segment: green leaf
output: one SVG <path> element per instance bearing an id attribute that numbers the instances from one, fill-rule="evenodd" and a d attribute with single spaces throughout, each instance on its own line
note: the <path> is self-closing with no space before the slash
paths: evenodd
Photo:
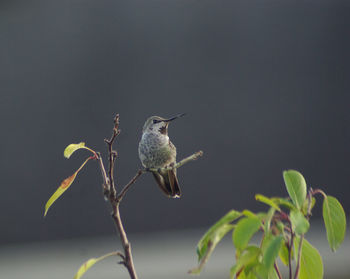
<path id="1" fill-rule="evenodd" d="M 297 171 L 293 170 L 283 171 L 283 175 L 286 187 L 290 197 L 295 205 L 298 209 L 301 209 L 306 197 L 306 183 L 304 177 Z"/>
<path id="2" fill-rule="evenodd" d="M 256 200 L 266 204 L 274 208 L 279 211 L 281 211 L 281 210 L 277 204 L 271 199 L 267 197 L 260 194 L 256 194 L 255 197 Z"/>
<path id="3" fill-rule="evenodd" d="M 255 246 L 248 246 L 241 254 L 237 260 L 235 265 L 231 268 L 230 273 L 230 277 L 233 279 L 237 272 L 238 272 L 244 267 L 246 267 L 253 264 L 258 263 L 258 258 L 261 252 L 259 247 Z"/>
<path id="4" fill-rule="evenodd" d="M 331 196 L 325 196 L 323 203 L 323 217 L 326 229 L 327 234 L 327 238 L 331 249 L 334 251 L 338 248 L 343 241 L 345 236 L 346 228 L 346 219 L 345 214 L 343 208 L 337 199 Z"/>
<path id="5" fill-rule="evenodd" d="M 45 207 L 44 217 L 46 216 L 49 209 L 56 200 L 67 190 L 74 181 L 78 173 L 90 159 L 93 159 L 90 157 L 85 160 L 85 161 L 79 168 L 78 170 L 69 177 L 63 180 L 58 188 L 54 193 L 49 199 L 46 204 Z"/>
<path id="6" fill-rule="evenodd" d="M 322 279 L 323 277 L 323 264 L 322 259 L 317 249 L 312 246 L 305 238 L 303 241 L 302 247 L 300 267 L 299 279 Z M 300 239 L 299 241 L 298 239 L 298 245 L 299 243 Z"/>
<path id="7" fill-rule="evenodd" d="M 274 237 L 269 241 L 265 247 L 265 249 L 263 257 L 263 264 L 267 271 L 268 271 L 269 273 L 272 268 L 280 250 L 283 243 L 283 237 L 281 234 L 280 236 Z"/>
<path id="8" fill-rule="evenodd" d="M 283 234 L 284 232 L 284 230 L 285 226 L 283 222 L 279 221 L 277 221 L 276 224 L 276 229 L 280 232 L 278 233 Z"/>
<path id="9" fill-rule="evenodd" d="M 242 216 L 243 215 L 239 212 L 234 210 L 231 210 L 218 221 L 206 232 L 197 245 L 197 250 L 198 258 L 199 262 L 206 253 L 207 253 L 208 245 L 209 241 L 212 241 L 213 236 L 220 227 L 224 225 L 232 222 Z"/>
<path id="10" fill-rule="evenodd" d="M 290 219 L 292 223 L 293 231 L 296 233 L 301 234 L 305 234 L 309 229 L 310 225 L 308 221 L 300 211 L 294 210 L 290 212 Z"/>
<path id="11" fill-rule="evenodd" d="M 257 217 L 257 215 L 251 211 L 246 209 L 242 211 L 242 215 L 243 215 L 247 217 L 253 218 Z"/>
<path id="12" fill-rule="evenodd" d="M 90 268 L 96 263 L 110 256 L 119 255 L 121 254 L 118 252 L 111 252 L 113 253 L 109 253 L 98 258 L 92 258 L 87 261 L 82 265 L 80 267 L 77 273 L 75 274 L 74 279 L 80 279 L 89 268 Z"/>
<path id="13" fill-rule="evenodd" d="M 305 200 L 301 210 L 305 217 L 308 213 L 309 201 L 310 200 L 306 199 Z M 311 202 L 311 207 L 310 209 L 312 210 L 316 202 L 316 201 L 315 197 L 312 197 Z"/>
<path id="14" fill-rule="evenodd" d="M 270 199 L 272 200 L 272 201 L 281 206 L 283 206 L 288 209 L 292 210 L 297 209 L 294 204 L 292 204 L 289 200 L 284 198 L 279 198 L 275 197 Z"/>
<path id="15" fill-rule="evenodd" d="M 64 151 L 64 158 L 65 156 L 68 160 L 70 157 L 76 150 L 81 149 L 86 149 L 90 151 L 91 151 L 95 156 L 96 152 L 87 147 L 86 147 L 84 142 L 81 142 L 77 144 L 71 144 L 66 147 Z"/>
<path id="16" fill-rule="evenodd" d="M 279 252 L 279 256 L 281 260 L 284 265 L 288 266 L 289 262 L 289 252 L 285 242 L 283 242 L 281 248 Z"/>
<path id="17" fill-rule="evenodd" d="M 260 220 L 256 217 L 245 217 L 238 222 L 235 229 L 233 233 L 233 242 L 237 250 L 240 251 L 244 250 L 248 244 L 251 238 L 259 229 L 262 224 Z"/>
<path id="18" fill-rule="evenodd" d="M 276 209 L 274 207 L 270 207 L 270 208 L 267 214 L 266 213 L 264 220 L 263 218 L 264 224 L 264 232 L 267 233 L 269 232 L 270 228 L 271 221 L 275 213 Z"/>
<path id="19" fill-rule="evenodd" d="M 199 264 L 198 267 L 194 268 L 193 269 L 189 271 L 189 273 L 194 274 L 199 274 L 212 253 L 216 246 L 220 241 L 228 232 L 234 228 L 234 225 L 230 224 L 224 224 L 215 230 L 215 231 L 210 237 L 209 241 L 208 241 L 206 246 L 205 253 L 199 258 L 201 259 Z"/>

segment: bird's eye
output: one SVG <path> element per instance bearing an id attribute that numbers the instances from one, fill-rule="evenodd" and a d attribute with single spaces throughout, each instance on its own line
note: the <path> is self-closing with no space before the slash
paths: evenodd
<path id="1" fill-rule="evenodd" d="M 157 120 L 155 118 L 153 121 L 153 124 L 156 124 L 157 122 Z"/>

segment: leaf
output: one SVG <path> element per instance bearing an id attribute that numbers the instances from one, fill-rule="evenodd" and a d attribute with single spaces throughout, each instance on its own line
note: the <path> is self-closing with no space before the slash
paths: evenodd
<path id="1" fill-rule="evenodd" d="M 298 209 L 301 209 L 306 197 L 306 183 L 304 177 L 297 171 L 293 170 L 283 171 L 283 175 L 286 187 L 290 197 L 295 205 Z"/>
<path id="2" fill-rule="evenodd" d="M 308 221 L 300 211 L 294 210 L 290 212 L 290 219 L 292 223 L 292 225 L 293 231 L 299 234 L 305 234 L 309 229 L 310 225 Z"/>
<path id="3" fill-rule="evenodd" d="M 312 246 L 306 239 L 303 239 L 300 267 L 299 279 L 322 279 L 323 277 L 323 264 L 322 259 L 317 249 Z M 299 243 L 300 239 L 298 242 Z"/>
<path id="4" fill-rule="evenodd" d="M 275 213 L 276 209 L 274 207 L 270 207 L 270 208 L 267 214 L 266 213 L 264 220 L 263 218 L 264 224 L 264 232 L 267 233 L 270 229 L 270 227 L 271 221 Z"/>
<path id="5" fill-rule="evenodd" d="M 76 150 L 81 149 L 86 149 L 90 151 L 91 151 L 95 156 L 96 152 L 87 147 L 86 147 L 84 142 L 81 142 L 77 144 L 71 144 L 66 147 L 64 151 L 64 158 L 65 156 L 68 160 L 70 157 Z"/>
<path id="6" fill-rule="evenodd" d="M 198 267 L 192 269 L 188 273 L 195 274 L 199 274 L 213 251 L 218 242 L 223 238 L 226 233 L 234 228 L 235 225 L 229 224 L 243 215 L 239 211 L 231 210 L 212 226 L 205 234 L 201 239 L 197 245 L 197 252 L 199 264 Z"/>
<path id="7" fill-rule="evenodd" d="M 109 253 L 98 258 L 92 258 L 87 261 L 83 264 L 81 265 L 77 273 L 75 274 L 74 279 L 79 279 L 83 276 L 85 272 L 95 264 L 100 261 L 110 256 L 120 255 L 120 253 L 118 252 L 111 252 L 113 253 Z"/>
<path id="8" fill-rule="evenodd" d="M 267 271 L 270 272 L 271 268 L 272 268 L 280 250 L 283 243 L 283 237 L 281 234 L 280 236 L 274 237 L 269 241 L 265 247 L 264 251 L 263 260 L 263 264 Z"/>
<path id="9" fill-rule="evenodd" d="M 279 198 L 275 197 L 270 199 L 272 200 L 272 201 L 281 206 L 283 206 L 288 209 L 293 210 L 293 209 L 297 209 L 289 200 L 284 198 Z"/>
<path id="10" fill-rule="evenodd" d="M 309 201 L 310 200 L 306 199 L 305 200 L 301 210 L 305 217 L 308 213 Z M 311 205 L 310 209 L 313 209 L 314 205 L 315 205 L 316 201 L 315 197 L 312 197 L 311 201 Z"/>
<path id="11" fill-rule="evenodd" d="M 213 236 L 218 229 L 225 224 L 231 223 L 232 222 L 237 219 L 243 215 L 239 212 L 234 210 L 231 210 L 212 226 L 204 235 L 200 240 L 197 245 L 197 249 L 198 259 L 200 261 L 207 251 L 208 241 L 212 240 Z"/>
<path id="12" fill-rule="evenodd" d="M 246 248 L 251 238 L 259 229 L 262 224 L 260 220 L 256 217 L 245 217 L 238 222 L 235 229 L 233 233 L 233 242 L 235 246 L 238 251 L 241 251 Z"/>
<path id="13" fill-rule="evenodd" d="M 92 157 L 90 157 L 85 160 L 85 161 L 79 168 L 77 171 L 67 178 L 63 180 L 59 187 L 49 199 L 46 204 L 45 207 L 44 217 L 45 217 L 49 209 L 56 200 L 67 190 L 74 181 L 78 173 L 91 158 L 92 160 Z"/>
<path id="14" fill-rule="evenodd" d="M 277 204 L 271 199 L 267 197 L 260 194 L 256 194 L 255 197 L 256 200 L 266 204 L 274 208 L 279 211 L 281 211 L 281 210 Z"/>
<path id="15" fill-rule="evenodd" d="M 211 254 L 216 246 L 220 241 L 227 233 L 228 232 L 234 228 L 234 225 L 230 224 L 224 224 L 217 229 L 215 231 L 211 236 L 206 246 L 206 248 L 205 252 L 201 257 L 200 263 L 199 263 L 198 267 L 194 268 L 189 271 L 189 273 L 194 274 L 200 274 L 200 273 Z"/>
<path id="16" fill-rule="evenodd" d="M 346 219 L 345 214 L 343 208 L 337 199 L 331 196 L 325 196 L 323 203 L 323 217 L 326 229 L 328 242 L 332 251 L 336 251 L 344 239 L 346 230 Z"/>
<path id="17" fill-rule="evenodd" d="M 289 262 L 289 252 L 285 242 L 283 242 L 281 248 L 279 252 L 279 256 L 281 260 L 284 265 L 288 266 Z M 293 250 L 292 251 L 293 253 Z"/>
<path id="18" fill-rule="evenodd" d="M 258 256 L 260 255 L 261 251 L 259 247 L 255 246 L 248 246 L 242 253 L 238 259 L 237 260 L 235 265 L 231 268 L 230 273 L 230 277 L 233 279 L 237 272 L 238 272 L 244 267 L 254 264 L 254 263 L 258 263 Z M 244 274 L 243 276 L 239 276 L 239 278 L 244 277 L 246 276 Z"/>
<path id="19" fill-rule="evenodd" d="M 249 210 L 246 209 L 242 211 L 242 215 L 246 216 L 247 217 L 251 217 L 252 218 L 257 217 L 256 214 Z"/>

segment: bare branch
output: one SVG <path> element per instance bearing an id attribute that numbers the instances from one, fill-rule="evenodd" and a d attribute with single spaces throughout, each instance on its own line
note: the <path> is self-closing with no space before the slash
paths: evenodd
<path id="1" fill-rule="evenodd" d="M 164 168 L 156 169 L 158 168 L 148 168 L 144 170 L 146 171 L 164 171 L 174 169 L 176 169 L 191 161 L 198 159 L 199 157 L 203 155 L 203 151 L 199 151 L 185 158 L 179 162 L 172 166 L 171 166 Z"/>
<path id="2" fill-rule="evenodd" d="M 129 273 L 131 279 L 138 279 L 134 265 L 131 250 L 131 246 L 129 242 L 124 228 L 122 222 L 119 209 L 119 203 L 116 203 L 113 207 L 113 212 L 112 216 L 117 228 L 120 235 L 120 237 L 124 250 L 125 255 L 123 259 L 123 263 L 124 265 L 127 269 Z"/>
<path id="3" fill-rule="evenodd" d="M 113 144 L 116 138 L 120 133 L 119 126 L 119 114 L 116 114 L 115 118 L 114 119 L 114 126 L 112 135 L 110 139 L 105 139 L 106 144 L 108 145 L 109 161 L 109 166 L 108 177 L 110 182 L 109 185 L 109 189 L 110 193 L 109 194 L 112 199 L 116 199 L 116 188 L 114 178 L 114 163 L 117 156 L 117 152 L 113 150 Z"/>
<path id="4" fill-rule="evenodd" d="M 120 263 L 124 265 L 127 269 L 129 273 L 131 279 L 136 279 L 138 278 L 134 267 L 130 244 L 129 242 L 124 228 L 122 222 L 119 209 L 119 204 L 122 199 L 117 199 L 117 195 L 116 188 L 114 180 L 114 163 L 117 156 L 117 152 L 113 148 L 113 144 L 116 138 L 120 134 L 119 125 L 119 115 L 118 113 L 114 119 L 114 126 L 112 135 L 110 139 L 105 139 L 108 149 L 109 166 L 108 175 L 105 169 L 102 158 L 100 153 L 97 153 L 96 159 L 98 160 L 102 175 L 103 181 L 103 186 L 104 194 L 105 198 L 109 201 L 113 209 L 112 216 L 117 228 L 122 244 L 124 250 L 124 254 L 117 252 L 117 254 L 123 259 Z M 124 196 L 128 188 L 136 181 L 137 176 L 127 187 L 123 189 L 121 198 Z"/>
<path id="5" fill-rule="evenodd" d="M 145 170 L 141 169 L 136 173 L 136 174 L 124 187 L 121 191 L 117 198 L 117 202 L 120 203 L 123 198 L 128 190 L 129 190 L 130 186 L 132 186 L 140 176 L 144 173 L 145 173 Z"/>
<path id="6" fill-rule="evenodd" d="M 96 154 L 97 154 L 96 159 L 98 160 L 100 169 L 101 171 L 103 182 L 103 193 L 106 200 L 108 200 L 109 195 L 110 191 L 110 182 L 105 169 L 101 155 L 98 151 Z"/>

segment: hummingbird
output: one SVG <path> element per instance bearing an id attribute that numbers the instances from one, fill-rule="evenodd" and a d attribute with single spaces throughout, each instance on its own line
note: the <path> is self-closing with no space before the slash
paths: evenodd
<path id="1" fill-rule="evenodd" d="M 168 119 L 157 116 L 152 116 L 147 119 L 143 127 L 142 135 L 138 149 L 140 161 L 145 168 L 157 169 L 157 171 L 151 171 L 159 187 L 166 196 L 173 198 L 178 198 L 181 196 L 181 192 L 177 178 L 176 169 L 165 170 L 161 170 L 161 168 L 170 167 L 176 163 L 176 148 L 169 138 L 168 133 L 168 126 L 170 122 L 184 115 L 183 113 Z"/>

